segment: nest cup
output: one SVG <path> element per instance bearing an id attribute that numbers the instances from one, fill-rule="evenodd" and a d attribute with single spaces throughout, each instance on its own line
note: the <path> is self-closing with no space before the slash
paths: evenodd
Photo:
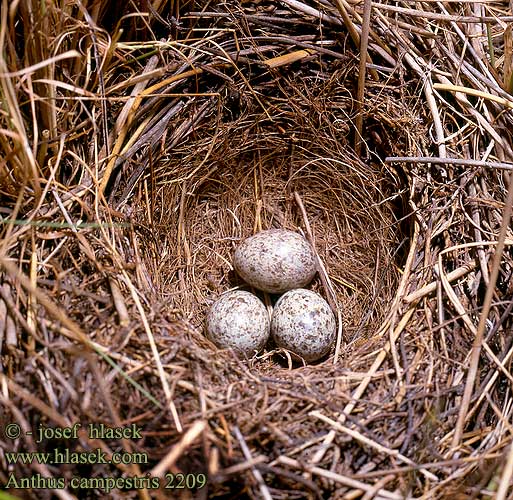
<path id="1" fill-rule="evenodd" d="M 398 191 L 395 179 L 376 164 L 366 164 L 352 155 L 344 137 L 329 123 L 323 123 L 316 131 L 305 127 L 301 121 L 280 124 L 279 109 L 274 122 L 255 124 L 253 117 L 238 121 L 236 131 L 233 123 L 223 125 L 216 137 L 209 136 L 215 124 L 203 127 L 196 139 L 176 149 L 168 160 L 166 177 L 159 187 L 160 208 L 157 227 L 159 239 L 165 246 L 158 276 L 162 295 L 170 296 L 174 304 L 198 331 L 203 331 L 206 312 L 214 300 L 222 293 L 236 286 L 250 289 L 235 273 L 232 264 L 234 250 L 240 241 L 261 229 L 281 228 L 304 232 L 305 221 L 297 201 L 297 194 L 304 207 L 315 241 L 315 249 L 327 269 L 343 319 L 345 348 L 358 345 L 380 326 L 395 293 L 398 280 L 397 264 L 400 259 L 396 251 L 402 239 L 400 202 L 392 195 Z M 317 274 L 308 288 L 328 297 Z M 170 183 L 167 179 L 180 179 Z"/>

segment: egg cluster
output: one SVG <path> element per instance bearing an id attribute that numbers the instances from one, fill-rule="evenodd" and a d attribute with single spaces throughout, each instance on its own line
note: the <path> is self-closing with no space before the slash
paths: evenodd
<path id="1" fill-rule="evenodd" d="M 316 262 L 314 253 L 310 245 L 300 234 L 288 230 L 272 229 L 266 231 L 262 231 L 244 240 L 235 251 L 233 262 L 235 270 L 251 287 L 273 294 L 283 294 L 276 302 L 270 320 L 266 307 L 259 298 L 249 292 L 237 290 L 224 293 L 212 306 L 207 315 L 206 330 L 208 338 L 221 348 L 233 348 L 236 352 L 249 357 L 260 351 L 271 337 L 276 345 L 286 349 L 300 356 L 308 362 L 318 360 L 328 353 L 335 338 L 336 326 L 335 317 L 328 303 L 317 293 L 303 288 L 312 280 L 316 272 Z"/>

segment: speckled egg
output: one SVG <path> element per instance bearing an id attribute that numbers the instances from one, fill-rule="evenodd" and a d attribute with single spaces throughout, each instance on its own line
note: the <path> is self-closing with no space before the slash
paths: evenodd
<path id="1" fill-rule="evenodd" d="M 292 231 L 277 229 L 262 231 L 244 240 L 236 249 L 233 261 L 235 269 L 240 276 L 249 284 L 258 289 L 271 293 L 282 293 L 288 290 L 305 286 L 311 281 L 316 272 L 316 262 L 314 253 L 308 242 L 299 234 Z"/>
<path id="2" fill-rule="evenodd" d="M 248 357 L 252 356 L 263 348 L 270 336 L 270 324 L 268 312 L 261 300 L 254 295 L 246 291 L 237 290 L 224 293 L 211 307 L 206 317 L 206 329 L 207 337 L 211 340 L 220 348 L 231 348 L 238 353 Z"/>
<path id="3" fill-rule="evenodd" d="M 271 320 L 271 334 L 277 346 L 285 348 L 302 357 L 308 362 L 318 360 L 329 352 L 336 336 L 336 324 L 335 317 L 328 303 L 319 295 L 312 291 L 304 289 L 295 289 L 286 293 L 279 298 L 274 308 Z"/>

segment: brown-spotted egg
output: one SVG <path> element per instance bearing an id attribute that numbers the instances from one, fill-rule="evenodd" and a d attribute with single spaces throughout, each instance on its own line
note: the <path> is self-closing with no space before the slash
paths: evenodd
<path id="1" fill-rule="evenodd" d="M 271 319 L 271 336 L 278 347 L 284 348 L 302 357 L 308 362 L 318 360 L 328 353 L 336 337 L 336 324 L 335 317 L 328 303 L 319 295 L 312 291 L 304 289 L 294 289 L 281 296 L 275 305 Z"/>
<path id="2" fill-rule="evenodd" d="M 314 253 L 311 247 L 304 237 L 293 231 L 278 229 L 272 229 L 259 232 L 243 241 L 236 249 L 233 261 L 235 269 L 242 279 L 254 287 L 269 293 L 279 293 L 296 288 L 304 287 L 312 280 L 316 272 L 316 262 Z"/>
<path id="3" fill-rule="evenodd" d="M 227 292 L 220 296 L 211 307 L 207 315 L 206 322 L 207 337 L 211 340 L 221 349 L 231 348 L 238 353 L 250 358 L 265 346 L 270 334 L 270 324 L 268 311 L 260 299 L 247 291 L 236 290 Z"/>

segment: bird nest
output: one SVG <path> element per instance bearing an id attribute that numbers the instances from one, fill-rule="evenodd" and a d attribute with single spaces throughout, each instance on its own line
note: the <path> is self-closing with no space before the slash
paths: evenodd
<path id="1" fill-rule="evenodd" d="M 174 494 L 189 498 L 445 498 L 447 494 L 505 498 L 511 489 L 511 321 L 511 192 L 506 171 L 511 169 L 511 37 L 503 4 L 439 3 L 416 5 L 416 9 L 373 4 L 370 20 L 362 6 L 343 2 L 268 2 L 211 5 L 207 2 L 148 4 L 148 12 L 107 2 L 82 6 L 48 4 L 36 30 L 31 21 L 38 5 L 22 1 L 1 18 L 0 82 L 3 100 L 0 171 L 2 232 L 0 259 L 0 481 L 14 497 L 23 489 L 27 498 L 164 498 Z M 323 264 L 310 287 L 328 299 L 338 318 L 338 342 L 327 357 L 313 365 L 293 362 L 284 351 L 269 349 L 250 359 L 240 359 L 230 350 L 218 350 L 203 334 L 207 308 L 225 290 L 245 286 L 232 269 L 232 254 L 241 239 L 271 227 L 303 232 Z M 52 453 L 50 461 L 18 459 L 20 452 Z M 56 449 L 69 454 L 56 463 Z M 94 462 L 89 453 L 109 460 Z"/>
<path id="2" fill-rule="evenodd" d="M 402 199 L 406 198 L 407 188 L 401 189 L 396 176 L 372 161 L 365 163 L 354 156 L 343 134 L 333 126 L 337 113 L 326 110 L 320 121 L 310 122 L 313 109 L 305 109 L 304 115 L 292 115 L 289 101 L 283 99 L 283 105 L 268 111 L 270 118 L 265 122 L 260 121 L 261 105 L 257 103 L 235 122 L 205 125 L 204 130 L 217 128 L 216 136 L 198 134 L 198 140 L 187 140 L 162 162 L 162 179 L 156 196 L 163 201 L 156 207 L 153 226 L 159 250 L 150 257 L 153 268 L 160 268 L 155 279 L 160 293 L 181 310 L 188 322 L 201 331 L 206 309 L 219 294 L 233 287 L 245 285 L 235 275 L 231 262 L 234 248 L 244 238 L 261 229 L 282 228 L 306 232 L 325 267 L 312 286 L 326 296 L 343 317 L 345 346 L 376 328 L 383 321 L 396 289 L 398 278 L 397 265 L 403 256 L 401 231 Z M 298 89 L 292 84 L 287 87 L 289 93 L 296 93 L 298 104 L 309 81 L 303 81 Z M 318 95 L 317 105 L 321 108 L 326 91 L 322 83 L 315 91 Z M 340 81 L 331 91 L 341 93 L 345 89 Z M 279 115 L 293 116 L 285 124 Z"/>

